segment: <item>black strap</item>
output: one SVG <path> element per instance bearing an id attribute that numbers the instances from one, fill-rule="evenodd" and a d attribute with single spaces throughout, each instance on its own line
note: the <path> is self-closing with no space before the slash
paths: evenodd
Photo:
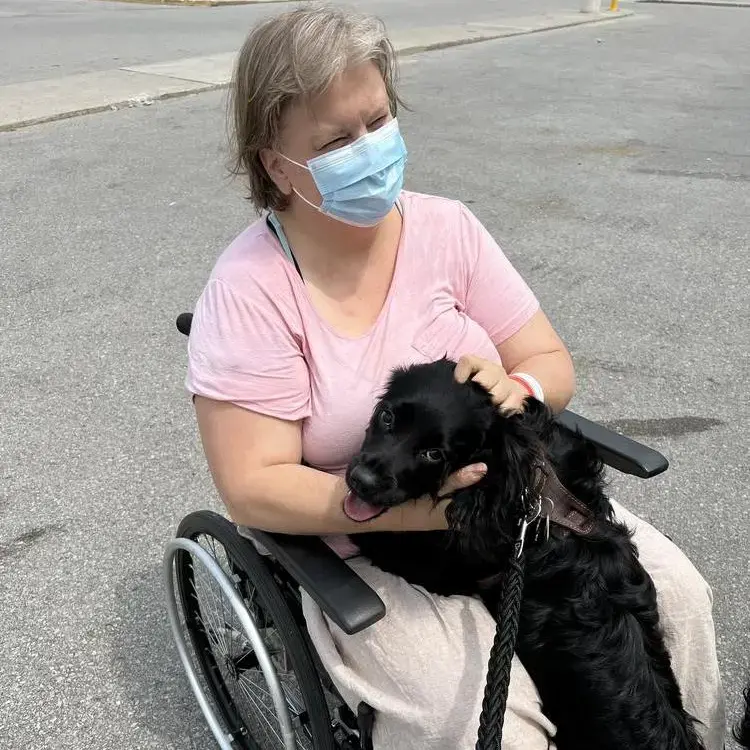
<path id="1" fill-rule="evenodd" d="M 277 239 L 283 248 L 284 243 L 278 234 L 275 227 L 271 221 L 269 215 L 266 218 L 266 223 L 269 229 Z M 291 248 L 287 243 L 288 248 L 289 246 L 289 253 L 296 269 L 301 279 L 302 275 L 301 270 Z"/>
<path id="2" fill-rule="evenodd" d="M 300 268 L 289 243 L 286 237 L 280 237 L 276 227 L 271 219 L 271 215 L 269 212 L 266 216 L 266 222 L 269 229 L 277 239 L 281 245 L 288 253 L 300 277 L 303 278 Z M 400 201 L 396 201 L 396 208 L 403 217 L 403 210 Z"/>

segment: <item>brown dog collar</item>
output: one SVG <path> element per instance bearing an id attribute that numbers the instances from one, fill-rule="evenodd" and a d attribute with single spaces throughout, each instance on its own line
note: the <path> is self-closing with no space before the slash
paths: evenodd
<path id="1" fill-rule="evenodd" d="M 595 524 L 595 519 L 591 510 L 571 494 L 563 485 L 550 465 L 542 462 L 536 469 L 536 475 L 529 492 L 533 500 L 540 502 L 539 516 L 546 519 L 548 517 L 549 521 L 574 533 L 585 536 L 591 533 Z"/>
<path id="2" fill-rule="evenodd" d="M 562 484 L 551 466 L 543 462 L 536 467 L 533 481 L 523 494 L 523 500 L 526 507 L 527 517 L 521 521 L 521 530 L 516 546 L 516 553 L 519 557 L 523 550 L 525 536 L 532 524 L 537 523 L 535 538 L 539 535 L 541 523 L 553 523 L 573 533 L 585 536 L 591 533 L 594 528 L 596 520 L 591 510 L 572 495 Z M 477 581 L 480 588 L 487 589 L 493 588 L 501 583 L 505 573 L 499 572 Z"/>

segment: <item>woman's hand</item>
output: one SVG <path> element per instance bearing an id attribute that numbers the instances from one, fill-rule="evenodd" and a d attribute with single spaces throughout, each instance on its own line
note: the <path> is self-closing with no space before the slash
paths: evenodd
<path id="1" fill-rule="evenodd" d="M 484 387 L 490 394 L 494 404 L 504 411 L 522 411 L 524 401 L 528 394 L 523 385 L 509 377 L 502 365 L 473 355 L 466 355 L 461 357 L 455 369 L 454 376 L 459 383 L 465 383 L 470 379 Z"/>
<path id="2" fill-rule="evenodd" d="M 395 514 L 398 518 L 397 527 L 399 531 L 432 531 L 448 529 L 448 522 L 445 514 L 447 506 L 452 502 L 452 494 L 459 490 L 469 487 L 481 480 L 487 472 L 487 466 L 481 463 L 466 466 L 450 475 L 441 488 L 438 495 L 439 500 L 436 504 L 432 498 L 426 497 L 420 498 L 416 502 L 404 504 L 391 509 L 380 518 L 384 518 Z M 379 523 L 377 518 L 372 524 Z"/>
<path id="3" fill-rule="evenodd" d="M 481 480 L 487 472 L 487 466 L 482 463 L 478 463 L 469 465 L 460 469 L 449 475 L 439 492 L 439 497 L 447 497 L 459 490 L 471 486 Z"/>

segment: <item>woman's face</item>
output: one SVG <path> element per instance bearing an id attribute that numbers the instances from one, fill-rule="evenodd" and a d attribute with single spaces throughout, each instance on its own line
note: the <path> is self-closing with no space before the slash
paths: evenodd
<path id="1" fill-rule="evenodd" d="M 315 157 L 336 150 L 381 127 L 392 119 L 386 88 L 381 73 L 372 61 L 348 69 L 334 80 L 328 90 L 308 103 L 302 103 L 291 107 L 285 116 L 278 149 L 281 154 L 301 164 Z M 292 186 L 315 205 L 320 205 L 321 197 L 309 171 L 282 158 L 278 153 L 269 150 L 264 153 L 264 162 L 271 177 L 284 194 L 293 196 L 293 209 L 298 203 L 300 209 L 315 211 L 293 195 Z"/>

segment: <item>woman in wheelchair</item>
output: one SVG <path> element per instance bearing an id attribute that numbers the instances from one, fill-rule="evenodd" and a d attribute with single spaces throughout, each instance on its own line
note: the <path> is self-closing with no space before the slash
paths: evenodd
<path id="1" fill-rule="evenodd" d="M 304 594 L 304 619 L 317 654 L 341 695 L 354 710 L 362 700 L 375 709 L 374 747 L 389 750 L 470 750 L 475 744 L 494 621 L 477 599 L 431 595 L 377 569 L 356 553 L 357 533 L 376 530 L 427 530 L 447 527 L 443 511 L 424 498 L 370 519 L 348 494 L 342 474 L 359 446 L 373 405 L 393 366 L 448 357 L 460 360 L 456 379 L 474 378 L 490 389 L 498 406 L 515 407 L 529 392 L 561 411 L 574 393 L 574 374 L 570 357 L 532 292 L 480 222 L 458 201 L 402 190 L 407 151 L 397 123 L 396 57 L 379 21 L 331 9 L 299 9 L 265 20 L 252 30 L 240 53 L 231 90 L 234 167 L 246 179 L 252 203 L 264 214 L 237 237 L 220 256 L 196 306 L 189 343 L 188 389 L 194 396 L 198 424 L 213 479 L 234 523 L 268 531 L 322 536 L 385 601 L 387 615 L 356 635 L 346 635 Z M 709 587 L 679 549 L 648 524 L 617 505 L 618 517 L 633 527 L 640 555 L 658 590 L 668 640 L 687 709 L 702 722 L 707 748 L 723 748 L 724 718 Z M 541 712 L 538 693 L 518 661 L 512 672 L 503 747 L 530 750 L 554 747 L 555 729 Z M 467 486 L 481 477 L 482 465 L 468 467 L 450 478 L 446 490 Z"/>

